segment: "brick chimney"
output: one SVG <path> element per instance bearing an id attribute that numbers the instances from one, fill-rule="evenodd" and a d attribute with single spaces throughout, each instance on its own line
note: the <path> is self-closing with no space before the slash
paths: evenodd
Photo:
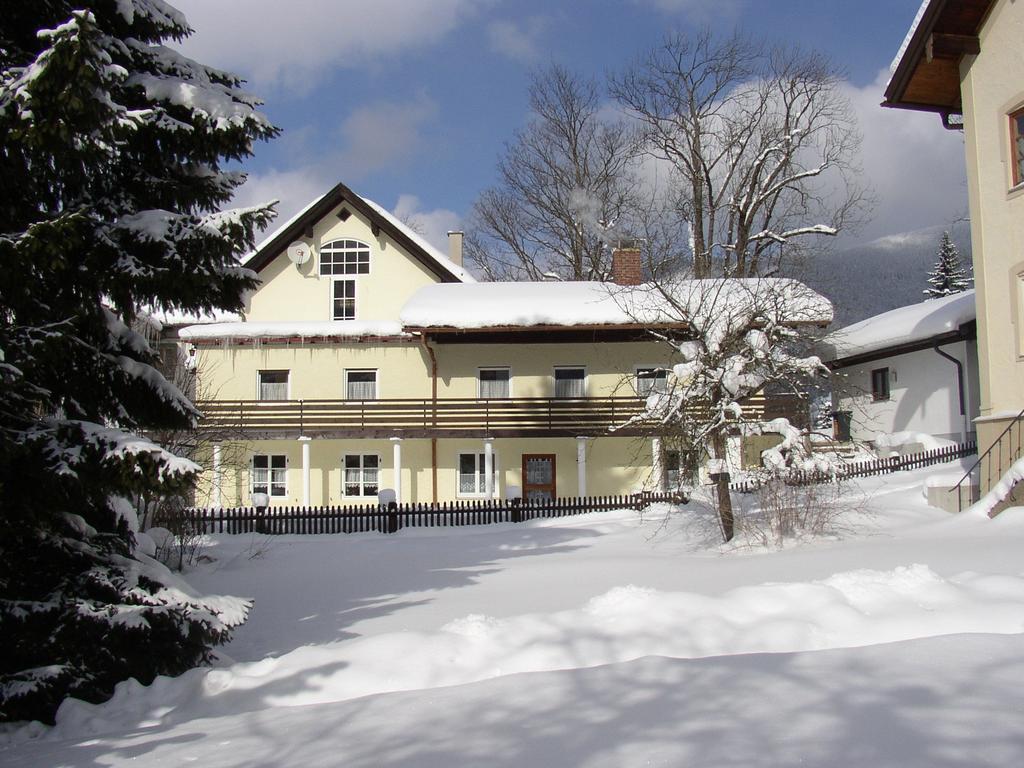
<path id="1" fill-rule="evenodd" d="M 612 251 L 611 279 L 613 283 L 624 286 L 639 285 L 642 281 L 641 255 L 639 247 L 622 245 Z"/>

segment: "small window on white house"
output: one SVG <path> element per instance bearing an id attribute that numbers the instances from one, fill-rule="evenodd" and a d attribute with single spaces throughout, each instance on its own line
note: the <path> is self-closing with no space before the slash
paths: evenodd
<path id="1" fill-rule="evenodd" d="M 285 455 L 266 455 L 258 454 L 253 456 L 251 473 L 252 483 L 251 491 L 255 494 L 259 493 L 268 494 L 272 497 L 282 497 L 287 495 L 287 459 Z"/>
<path id="2" fill-rule="evenodd" d="M 637 394 L 641 397 L 647 397 L 653 393 L 662 393 L 667 392 L 667 371 L 663 368 L 638 368 L 636 371 L 636 379 L 635 386 Z"/>
<path id="3" fill-rule="evenodd" d="M 345 454 L 344 459 L 344 496 L 377 496 L 379 488 L 379 477 L 380 461 L 379 456 L 372 454 Z"/>
<path id="4" fill-rule="evenodd" d="M 1014 186 L 1024 184 L 1024 108 L 1010 115 L 1011 159 Z"/>
<path id="5" fill-rule="evenodd" d="M 479 381 L 479 398 L 484 399 L 498 399 L 510 397 L 510 370 L 506 368 L 483 368 L 478 371 Z"/>
<path id="6" fill-rule="evenodd" d="M 366 274 L 370 273 L 370 246 L 360 241 L 347 239 L 331 241 L 320 246 L 320 274 L 324 276 Z"/>
<path id="7" fill-rule="evenodd" d="M 461 453 L 457 456 L 459 460 L 458 469 L 458 496 L 483 496 L 486 492 L 485 453 Z M 496 495 L 499 488 L 498 481 L 498 463 L 496 454 L 492 456 L 493 466 L 493 474 L 492 487 Z"/>
<path id="8" fill-rule="evenodd" d="M 872 395 L 874 401 L 890 400 L 890 378 L 889 367 L 872 370 L 871 375 Z"/>
<path id="9" fill-rule="evenodd" d="M 350 400 L 373 400 L 377 398 L 377 370 L 347 370 L 346 375 L 346 398 Z"/>
<path id="10" fill-rule="evenodd" d="M 356 280 L 336 280 L 333 284 L 333 312 L 332 316 L 334 320 L 351 320 L 356 318 Z"/>
<path id="11" fill-rule="evenodd" d="M 289 370 L 259 370 L 258 375 L 258 399 L 262 401 L 277 401 L 288 400 L 288 394 Z"/>
<path id="12" fill-rule="evenodd" d="M 586 398 L 586 376 L 585 369 L 581 367 L 560 367 L 555 369 L 554 375 L 555 383 L 555 398 Z"/>

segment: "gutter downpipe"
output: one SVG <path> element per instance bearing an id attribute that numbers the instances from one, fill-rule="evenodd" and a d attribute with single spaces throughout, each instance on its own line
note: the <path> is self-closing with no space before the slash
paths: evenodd
<path id="1" fill-rule="evenodd" d="M 962 440 L 966 442 L 968 433 L 967 424 L 967 418 L 965 404 L 963 365 L 958 359 L 941 350 L 938 340 L 933 345 L 933 350 L 942 357 L 954 363 L 957 368 L 957 382 L 960 414 L 962 418 Z"/>
<path id="2" fill-rule="evenodd" d="M 437 462 L 437 439 L 436 435 L 437 419 L 437 361 L 435 351 L 429 344 L 428 334 L 423 330 L 420 337 L 422 346 L 430 358 L 431 370 L 431 399 L 432 403 L 431 416 L 431 452 L 432 474 L 431 478 L 432 486 L 432 500 L 435 505 L 438 501 Z"/>

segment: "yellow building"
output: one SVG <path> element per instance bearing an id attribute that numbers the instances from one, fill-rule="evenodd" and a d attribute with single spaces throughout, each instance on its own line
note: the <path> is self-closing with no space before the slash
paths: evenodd
<path id="1" fill-rule="evenodd" d="M 980 416 L 976 421 L 978 441 L 982 454 L 979 478 L 982 493 L 988 491 L 1022 452 L 1021 420 L 1024 415 L 1024 4 L 1018 0 L 925 0 L 898 56 L 885 96 L 884 106 L 937 112 L 947 127 L 964 130 L 977 308 L 977 326 L 981 397 Z"/>
<path id="2" fill-rule="evenodd" d="M 327 505 L 378 502 L 384 489 L 392 489 L 400 502 L 426 502 L 484 498 L 612 495 L 679 484 L 681 456 L 640 428 L 620 426 L 643 408 L 643 396 L 664 386 L 674 360 L 671 346 L 652 339 L 648 329 L 677 330 L 682 324 L 658 312 L 629 304 L 632 288 L 600 283 L 476 283 L 461 265 L 461 234 L 450 234 L 451 255 L 438 252 L 383 209 L 339 184 L 276 232 L 245 263 L 262 279 L 239 322 L 218 322 L 182 327 L 177 335 L 198 375 L 197 393 L 205 431 L 215 437 L 199 458 L 207 470 L 196 503 L 206 506 L 249 505 L 255 494 L 267 494 L 272 505 Z M 616 251 L 614 273 L 633 284 L 639 275 L 639 252 Z M 761 399 L 753 406 L 780 415 L 793 401 Z"/>

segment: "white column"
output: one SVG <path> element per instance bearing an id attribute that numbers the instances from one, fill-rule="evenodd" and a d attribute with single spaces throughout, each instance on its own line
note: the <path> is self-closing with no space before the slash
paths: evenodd
<path id="1" fill-rule="evenodd" d="M 394 488 L 397 503 L 401 504 L 403 500 L 402 489 L 402 461 L 401 446 L 402 438 L 398 437 L 392 437 L 391 439 L 393 446 Z"/>
<path id="2" fill-rule="evenodd" d="M 222 507 L 222 464 L 221 449 L 222 447 L 220 443 L 214 443 L 212 449 L 213 480 L 212 497 L 212 506 L 218 508 Z"/>
<path id="3" fill-rule="evenodd" d="M 659 437 L 652 440 L 652 470 L 654 477 L 654 488 L 657 492 L 661 493 L 665 492 L 665 478 L 662 441 Z"/>
<path id="4" fill-rule="evenodd" d="M 303 506 L 307 507 L 310 506 L 311 489 L 310 468 L 310 464 L 311 438 L 303 436 L 298 438 L 302 446 L 302 470 Z"/>
<path id="5" fill-rule="evenodd" d="M 494 497 L 494 485 L 493 481 L 494 475 L 493 446 L 493 438 L 487 438 L 484 440 L 485 474 L 485 498 L 489 500 Z"/>
<path id="6" fill-rule="evenodd" d="M 578 483 L 578 496 L 582 498 L 587 495 L 586 453 L 586 442 L 588 438 L 580 436 L 577 439 L 577 461 Z"/>

